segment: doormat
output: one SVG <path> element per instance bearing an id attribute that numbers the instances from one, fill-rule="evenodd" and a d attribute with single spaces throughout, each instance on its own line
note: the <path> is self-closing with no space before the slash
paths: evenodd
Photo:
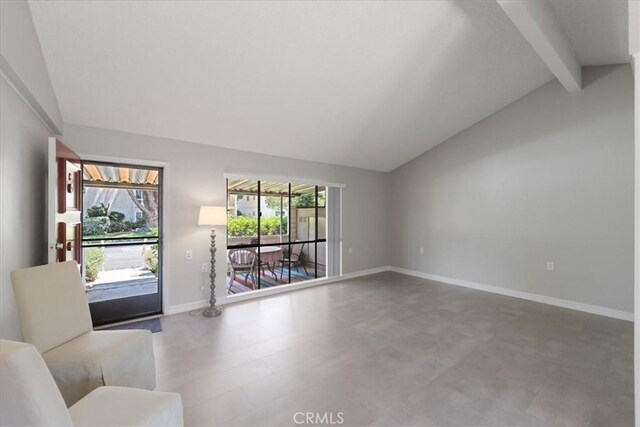
<path id="1" fill-rule="evenodd" d="M 122 330 L 141 329 L 145 329 L 151 331 L 152 333 L 161 332 L 162 330 L 162 326 L 159 318 L 153 318 L 155 319 L 150 319 L 134 322 L 103 328 L 100 330 Z"/>

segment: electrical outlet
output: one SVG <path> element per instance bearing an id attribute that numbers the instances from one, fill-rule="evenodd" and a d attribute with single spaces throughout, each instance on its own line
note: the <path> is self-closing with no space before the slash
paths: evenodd
<path id="1" fill-rule="evenodd" d="M 552 261 L 548 261 L 546 265 L 547 272 L 548 271 L 555 271 L 555 263 Z"/>
<path id="2" fill-rule="evenodd" d="M 186 260 L 190 260 L 193 259 L 193 251 L 191 250 L 186 250 L 185 257 Z"/>
<path id="3" fill-rule="evenodd" d="M 419 253 L 422 254 L 424 254 L 424 248 L 422 247 L 419 248 Z"/>
<path id="4" fill-rule="evenodd" d="M 201 272 L 207 272 L 208 265 L 206 264 L 208 263 L 202 263 L 201 266 Z"/>

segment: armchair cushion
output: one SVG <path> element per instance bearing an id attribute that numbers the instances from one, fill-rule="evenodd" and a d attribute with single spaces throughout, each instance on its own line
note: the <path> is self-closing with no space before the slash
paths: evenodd
<path id="1" fill-rule="evenodd" d="M 99 387 L 69 409 L 74 425 L 78 427 L 84 426 L 99 427 L 144 426 L 154 427 L 159 426 L 183 426 L 183 415 L 182 402 L 179 394 L 175 393 L 159 392 L 120 387 Z"/>
<path id="2" fill-rule="evenodd" d="M 52 374 L 68 406 L 72 405 L 94 389 L 102 385 L 135 387 L 149 390 L 155 388 L 156 384 L 152 337 L 151 332 L 144 330 L 120 330 L 116 331 L 90 331 L 43 354 L 44 359 Z"/>
<path id="3" fill-rule="evenodd" d="M 42 354 L 87 332 L 92 330 L 92 323 L 84 287 L 76 261 L 70 261 L 18 270 L 11 273 L 11 277 L 22 331 L 25 341 L 32 343 Z"/>
<path id="4" fill-rule="evenodd" d="M 0 339 L 0 426 L 41 426 L 45 427 L 98 426 L 131 426 L 183 426 L 182 402 L 179 394 L 118 387 L 100 387 L 68 409 L 51 375 L 38 351 L 33 345 Z"/>
<path id="5" fill-rule="evenodd" d="M 0 425 L 5 426 L 71 426 L 72 422 L 62 397 L 42 358 L 33 345 L 0 339 Z"/>
<path id="6" fill-rule="evenodd" d="M 151 389 L 155 388 L 155 369 L 151 333 L 147 331 L 93 331 L 91 317 L 83 283 L 76 262 L 69 262 L 51 264 L 14 271 L 11 276 L 15 293 L 21 325 L 25 341 L 32 343 L 43 356 L 68 406 L 76 402 L 95 388 L 103 385 L 124 386 Z"/>

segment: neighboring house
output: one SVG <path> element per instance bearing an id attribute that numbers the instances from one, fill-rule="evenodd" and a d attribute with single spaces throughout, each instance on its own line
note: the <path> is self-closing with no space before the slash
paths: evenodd
<path id="1" fill-rule="evenodd" d="M 258 209 L 257 196 L 245 195 L 230 195 L 229 198 L 235 198 L 235 216 L 241 215 L 246 217 L 255 218 L 258 216 Z M 263 217 L 272 217 L 277 215 L 278 211 L 267 206 L 265 197 L 263 196 L 260 203 Z"/>
<path id="2" fill-rule="evenodd" d="M 102 203 L 109 208 L 109 212 L 116 211 L 123 213 L 126 220 L 133 222 L 143 218 L 143 212 L 137 208 L 126 191 L 108 188 L 87 187 L 85 190 L 83 202 L 83 217 L 87 217 L 87 210 L 91 207 Z M 143 197 L 142 190 L 134 190 L 137 198 L 141 201 Z"/>

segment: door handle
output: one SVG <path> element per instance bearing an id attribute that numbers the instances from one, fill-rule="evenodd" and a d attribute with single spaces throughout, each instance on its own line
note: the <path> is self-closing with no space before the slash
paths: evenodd
<path id="1" fill-rule="evenodd" d="M 59 242 L 55 244 L 55 249 L 60 250 L 65 248 L 64 243 L 61 243 Z"/>

